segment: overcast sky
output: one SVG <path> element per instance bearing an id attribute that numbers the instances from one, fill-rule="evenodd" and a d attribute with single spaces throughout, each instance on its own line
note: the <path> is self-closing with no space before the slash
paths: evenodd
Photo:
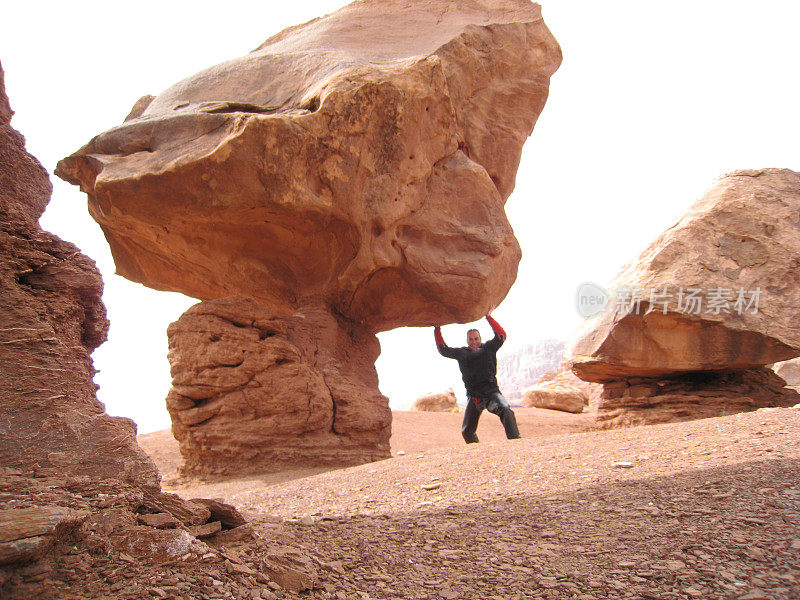
<path id="1" fill-rule="evenodd" d="M 505 207 L 524 252 L 516 284 L 494 315 L 510 334 L 504 352 L 546 338 L 570 339 L 581 320 L 575 308 L 575 289 L 586 280 L 604 285 L 662 231 L 674 223 L 718 176 L 740 168 L 783 167 L 800 170 L 798 146 L 800 139 L 800 35 L 800 3 L 772 0 L 758 2 L 704 0 L 671 2 L 554 0 L 543 3 L 543 17 L 562 47 L 565 61 L 552 79 L 550 98 L 523 153 L 515 190 Z M 98 2 L 17 2 L 4 7 L 0 54 L 14 114 L 12 125 L 26 136 L 28 149 L 52 173 L 59 158 L 69 155 L 95 135 L 121 122 L 140 95 L 156 94 L 188 75 L 224 60 L 243 55 L 280 30 L 334 10 L 347 2 L 201 2 L 138 0 L 134 3 Z M 53 175 L 54 195 L 41 226 L 76 244 L 97 262 L 106 283 L 104 298 L 111 322 L 109 340 L 94 353 L 100 397 L 111 414 L 130 416 L 144 433 L 170 426 L 164 402 L 170 384 L 165 327 L 197 300 L 148 289 L 117 276 L 105 238 L 86 210 L 86 197 Z M 435 354 L 431 330 L 405 329 L 379 335 L 384 351 L 377 364 L 382 390 L 399 409 L 424 392 L 454 387 L 463 396 L 456 364 Z M 444 336 L 451 345 L 464 345 L 467 325 L 445 326 Z M 491 330 L 481 321 L 485 338 Z"/>

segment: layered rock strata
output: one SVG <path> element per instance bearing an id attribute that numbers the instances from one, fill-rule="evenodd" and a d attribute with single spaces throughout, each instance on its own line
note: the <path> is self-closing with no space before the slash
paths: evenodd
<path id="1" fill-rule="evenodd" d="M 457 399 L 452 388 L 449 388 L 447 391 L 438 393 L 424 395 L 416 399 L 410 408 L 411 411 L 424 412 L 458 412 L 459 408 L 457 403 Z"/>
<path id="2" fill-rule="evenodd" d="M 9 125 L 12 113 L 4 89 L 3 74 L 0 70 L 0 466 L 93 475 L 125 480 L 148 487 L 158 487 L 159 478 L 155 465 L 136 444 L 134 423 L 128 419 L 109 417 L 97 398 L 91 352 L 106 339 L 108 323 L 101 299 L 103 283 L 94 263 L 75 246 L 41 229 L 37 222 L 49 201 L 52 188 L 47 173 L 35 158 L 25 151 L 24 138 Z"/>
<path id="3" fill-rule="evenodd" d="M 377 338 L 360 327 L 338 321 L 325 311 L 313 310 L 298 311 L 293 317 L 282 317 L 246 298 L 233 297 L 196 304 L 168 328 L 169 355 L 174 383 L 166 401 L 173 421 L 173 433 L 180 444 L 186 474 L 214 474 L 266 471 L 307 464 L 358 464 L 388 456 L 391 416 L 386 397 L 380 396 L 374 362 L 380 352 Z"/>
<path id="4" fill-rule="evenodd" d="M 788 390 L 762 366 L 800 356 L 800 323 L 796 311 L 800 295 L 800 174 L 784 169 L 742 170 L 720 178 L 680 221 L 662 234 L 637 260 L 624 268 L 611 285 L 610 301 L 605 311 L 586 321 L 583 334 L 572 349 L 571 369 L 584 380 L 605 383 L 604 398 L 599 407 L 599 419 L 607 424 L 627 424 L 697 417 L 769 406 L 791 406 L 800 399 L 793 390 Z"/>
<path id="5" fill-rule="evenodd" d="M 142 97 L 123 125 L 101 134 L 59 164 L 56 174 L 87 192 L 91 214 L 104 229 L 120 275 L 157 289 L 178 291 L 203 300 L 245 296 L 283 316 L 323 312 L 356 337 L 332 336 L 358 365 L 374 356 L 372 340 L 363 348 L 359 337 L 406 325 L 424 326 L 475 320 L 503 299 L 515 278 L 521 251 L 502 207 L 512 190 L 524 140 L 529 136 L 548 96 L 549 79 L 562 60 L 560 48 L 542 21 L 540 7 L 526 0 L 424 1 L 365 0 L 275 35 L 248 55 L 217 65 L 184 80 L 155 97 Z M 377 402 L 362 419 L 375 424 L 373 454 L 383 454 L 385 402 L 376 387 L 358 398 L 338 397 L 337 419 L 369 396 Z M 307 392 L 300 391 L 286 403 L 307 406 Z M 354 436 L 353 451 L 361 454 L 363 435 Z M 320 373 L 309 374 L 308 387 L 318 386 Z M 220 452 L 228 441 L 214 438 Z"/>

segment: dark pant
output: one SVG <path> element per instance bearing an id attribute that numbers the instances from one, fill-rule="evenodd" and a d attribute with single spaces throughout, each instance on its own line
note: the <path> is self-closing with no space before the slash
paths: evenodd
<path id="1" fill-rule="evenodd" d="M 504 427 L 507 438 L 512 439 L 520 438 L 515 416 L 508 403 L 500 392 L 490 394 L 476 402 L 476 398 L 470 396 L 466 397 L 468 401 L 465 411 L 462 426 L 462 435 L 467 444 L 479 442 L 476 431 L 481 413 L 485 409 L 499 417 Z"/>

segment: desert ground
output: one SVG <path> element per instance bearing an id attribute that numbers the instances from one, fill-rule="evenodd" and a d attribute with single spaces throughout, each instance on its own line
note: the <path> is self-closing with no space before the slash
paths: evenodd
<path id="1" fill-rule="evenodd" d="M 504 440 L 499 420 L 485 413 L 479 428 L 480 444 L 466 445 L 460 440 L 458 414 L 394 412 L 391 459 L 344 469 L 275 473 L 262 477 L 209 482 L 180 479 L 178 446 L 167 431 L 139 436 L 139 442 L 163 472 L 165 489 L 189 497 L 217 497 L 234 504 L 251 519 L 257 540 L 222 540 L 215 555 L 176 578 L 174 566 L 166 565 L 156 573 L 145 565 L 130 565 L 129 586 L 117 590 L 115 597 L 275 598 L 507 600 L 527 598 L 767 599 L 800 599 L 800 409 L 771 409 L 701 420 L 604 431 L 591 429 L 591 416 L 517 408 L 523 440 Z M 259 553 L 282 543 L 310 552 L 317 574 L 311 590 L 295 591 L 241 577 L 240 569 L 257 570 Z M 109 590 L 100 579 L 94 590 Z"/>

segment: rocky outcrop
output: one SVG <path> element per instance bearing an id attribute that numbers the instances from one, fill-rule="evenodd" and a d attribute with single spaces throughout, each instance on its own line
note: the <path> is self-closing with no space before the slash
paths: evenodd
<path id="1" fill-rule="evenodd" d="M 610 301 L 605 311 L 586 321 L 583 335 L 572 349 L 571 368 L 582 379 L 607 384 L 598 418 L 608 424 L 627 424 L 704 416 L 768 406 L 791 406 L 800 399 L 794 391 L 787 389 L 761 367 L 800 355 L 800 325 L 796 310 L 800 294 L 800 174 L 784 169 L 738 171 L 722 178 L 672 227 L 663 233 L 638 259 L 623 269 L 610 287 Z"/>
<path id="2" fill-rule="evenodd" d="M 377 338 L 360 327 L 338 321 L 325 311 L 298 311 L 293 317 L 282 317 L 246 298 L 233 297 L 196 304 L 168 328 L 169 355 L 174 383 L 166 401 L 173 421 L 173 432 L 185 461 L 183 472 L 198 474 L 238 473 L 280 469 L 303 464 L 356 464 L 388 457 L 391 415 L 387 399 L 377 391 L 377 374 L 373 365 L 380 351 Z"/>
<path id="3" fill-rule="evenodd" d="M 430 394 L 417 398 L 412 405 L 409 410 L 421 412 L 458 412 L 459 408 L 457 403 L 457 399 L 452 388 L 449 388 L 446 392 Z"/>
<path id="4" fill-rule="evenodd" d="M 779 362 L 774 364 L 772 368 L 776 374 L 786 381 L 786 385 L 793 387 L 800 387 L 800 358 Z"/>
<path id="5" fill-rule="evenodd" d="M 333 337 L 358 365 L 375 354 L 371 340 L 363 353 L 357 337 L 407 325 L 427 325 L 474 321 L 503 299 L 515 278 L 521 251 L 502 208 L 513 188 L 522 145 L 531 132 L 547 98 L 550 77 L 561 62 L 560 48 L 542 21 L 540 7 L 526 0 L 426 1 L 371 0 L 356 2 L 332 14 L 283 31 L 247 55 L 210 68 L 184 80 L 154 98 L 142 97 L 124 124 L 100 135 L 59 164 L 56 174 L 87 192 L 90 211 L 107 237 L 120 275 L 157 289 L 178 291 L 203 300 L 245 296 L 283 316 L 325 312 L 355 338 Z M 373 439 L 383 440 L 386 409 L 376 386 L 367 395 L 380 401 L 357 420 L 374 424 Z M 342 424 L 352 417 L 339 414 L 347 406 L 364 406 L 362 398 L 340 396 L 335 416 Z M 352 438 L 354 452 L 361 453 L 361 433 Z M 308 387 L 318 386 L 321 374 L 309 374 Z M 313 409 L 320 426 L 329 417 Z M 375 445 L 374 454 L 383 455 L 383 445 Z"/>
<path id="6" fill-rule="evenodd" d="M 791 407 L 800 402 L 800 394 L 786 387 L 784 381 L 769 369 L 761 367 L 752 369 L 696 372 L 671 377 L 655 378 L 634 378 L 605 384 L 597 418 L 599 426 L 606 427 L 660 423 L 708 417 L 716 417 L 771 406 Z"/>
<path id="7" fill-rule="evenodd" d="M 553 339 L 548 339 L 532 344 L 527 344 L 513 352 L 504 351 L 498 356 L 497 377 L 503 396 L 513 405 L 519 405 L 523 399 L 523 392 L 531 386 L 536 384 L 546 372 L 557 369 L 564 358 L 565 342 Z"/>
<path id="8" fill-rule="evenodd" d="M 43 166 L 25 151 L 23 137 L 10 126 L 11 111 L 5 92 L 0 67 L 0 291 L 0 466 L 93 475 L 130 481 L 148 487 L 158 487 L 157 468 L 135 442 L 135 424 L 128 419 L 109 417 L 96 397 L 95 371 L 89 354 L 106 339 L 108 323 L 101 299 L 103 283 L 93 261 L 80 253 L 77 247 L 41 229 L 37 222 L 49 200 L 52 187 Z"/>
<path id="9" fill-rule="evenodd" d="M 537 384 L 526 389 L 523 393 L 523 406 L 556 410 L 573 413 L 581 413 L 589 402 L 588 396 L 580 389 L 552 381 L 548 381 Z"/>

